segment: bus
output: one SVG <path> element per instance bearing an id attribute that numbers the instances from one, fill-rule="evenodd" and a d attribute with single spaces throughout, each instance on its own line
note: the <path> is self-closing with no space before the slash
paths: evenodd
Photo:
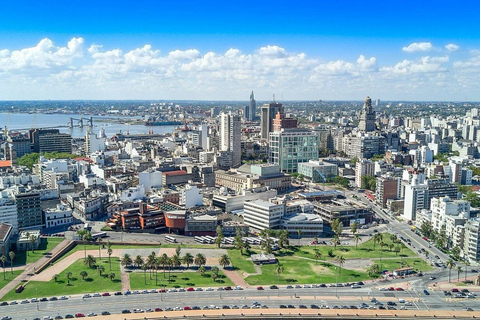
<path id="1" fill-rule="evenodd" d="M 91 235 L 93 241 L 94 240 L 98 240 L 96 239 L 107 237 L 107 233 L 105 232 L 102 232 L 94 234 Z"/>
<path id="2" fill-rule="evenodd" d="M 205 241 L 204 237 L 200 236 L 195 236 L 194 238 L 195 242 L 201 243 L 205 243 Z"/>
<path id="3" fill-rule="evenodd" d="M 212 244 L 215 243 L 216 238 L 211 236 L 204 236 L 204 237 L 206 241 L 206 243 Z"/>
<path id="4" fill-rule="evenodd" d="M 177 242 L 175 237 L 169 236 L 165 236 L 165 241 L 169 243 L 175 243 Z"/>

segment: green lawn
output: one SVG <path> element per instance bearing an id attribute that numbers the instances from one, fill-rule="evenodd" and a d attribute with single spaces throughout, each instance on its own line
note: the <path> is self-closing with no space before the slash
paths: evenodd
<path id="1" fill-rule="evenodd" d="M 74 253 L 78 251 L 89 250 L 97 250 L 98 253 L 99 245 L 97 244 L 86 244 L 85 246 L 82 244 L 78 244 L 61 257 L 58 261 L 62 260 Z M 162 246 L 153 244 L 151 245 L 124 245 L 112 244 L 111 248 L 114 249 L 133 249 L 152 248 L 156 248 L 158 249 Z M 103 259 L 103 257 L 108 257 L 106 242 L 107 241 L 103 241 L 102 244 L 102 248 L 104 244 L 104 248 L 101 249 L 101 253 Z"/>
<path id="2" fill-rule="evenodd" d="M 33 252 L 29 250 L 30 251 L 19 251 L 15 252 L 16 255 L 14 261 L 14 265 L 23 265 L 32 263 L 37 261 L 43 256 L 52 251 L 58 244 L 64 240 L 64 238 L 56 237 L 50 237 L 48 238 L 42 238 L 42 241 L 38 249 Z"/>
<path id="3" fill-rule="evenodd" d="M 235 249 L 230 249 L 228 250 L 227 250 L 231 261 L 231 265 L 236 269 L 242 272 L 251 273 L 256 273 L 256 271 L 253 262 L 249 260 L 245 260 L 250 256 L 246 255 L 242 256 L 239 250 Z M 250 254 L 254 253 L 256 253 L 251 251 Z"/>
<path id="4" fill-rule="evenodd" d="M 399 259 L 392 259 L 382 260 L 381 267 L 383 270 L 387 269 L 391 271 L 398 268 L 405 267 L 412 267 L 416 270 L 426 272 L 424 271 L 429 271 L 433 270 L 433 267 L 429 265 L 426 261 L 420 258 L 407 258 L 403 259 L 404 265 L 402 265 L 402 259 L 398 258 Z M 380 259 L 375 259 L 374 262 L 380 265 Z"/>
<path id="5" fill-rule="evenodd" d="M 285 256 L 287 257 L 280 257 L 279 260 L 285 270 L 281 273 L 278 282 L 277 274 L 275 270 L 276 264 L 265 265 L 261 266 L 262 274 L 260 275 L 250 276 L 245 279 L 250 285 L 287 284 L 306 284 L 321 283 L 350 282 L 364 280 L 369 278 L 368 274 L 362 272 L 344 269 L 342 268 L 341 273 L 338 273 L 340 269 L 335 269 L 335 266 L 329 263 L 321 262 L 317 264 L 313 261 Z"/>
<path id="6" fill-rule="evenodd" d="M 199 272 L 172 272 L 170 277 L 171 281 L 169 282 L 169 276 L 167 271 L 164 278 L 163 271 L 159 270 L 157 276 L 157 285 L 155 279 L 155 273 L 152 274 L 152 280 L 148 271 L 146 274 L 143 272 L 134 272 L 130 273 L 130 284 L 132 290 L 146 289 L 159 288 L 164 287 L 169 288 L 173 287 L 177 288 L 200 287 L 234 286 L 229 278 L 221 271 L 219 273 L 219 278 L 214 282 L 209 271 L 202 276 Z"/>
<path id="7" fill-rule="evenodd" d="M 322 259 L 333 260 L 338 256 L 342 256 L 346 259 L 359 259 L 380 258 L 381 255 L 383 258 L 394 257 L 414 257 L 417 255 L 407 247 L 403 247 L 402 251 L 397 254 L 393 249 L 391 252 L 389 247 L 385 247 L 381 250 L 378 243 L 374 244 L 373 239 L 370 239 L 365 242 L 358 245 L 358 248 L 355 248 L 354 240 L 349 240 L 350 246 L 342 246 L 338 245 L 336 249 L 332 246 L 319 245 L 315 246 L 301 246 L 303 247 L 292 246 L 285 250 L 285 255 L 290 251 L 289 255 L 297 255 L 310 258 L 313 258 L 314 250 L 315 248 L 319 250 L 322 255 Z M 383 233 L 383 242 L 388 245 L 392 243 L 389 233 Z M 332 250 L 332 256 L 328 255 L 330 250 Z"/>
<path id="8" fill-rule="evenodd" d="M 18 300 L 36 297 L 70 295 L 84 293 L 90 293 L 110 291 L 117 291 L 121 290 L 121 280 L 119 259 L 112 258 L 112 272 L 110 269 L 108 259 L 98 262 L 105 267 L 105 273 L 100 276 L 98 271 L 85 265 L 83 259 L 78 260 L 60 274 L 56 283 L 54 279 L 47 282 L 29 282 L 22 293 L 16 293 L 14 289 L 5 295 L 1 300 Z M 85 271 L 89 274 L 84 281 L 80 275 L 80 271 Z M 67 272 L 73 272 L 70 281 L 70 287 L 67 283 Z M 115 277 L 112 282 L 107 276 L 111 272 L 115 273 Z"/>
<path id="9" fill-rule="evenodd" d="M 24 271 L 22 270 L 17 270 L 12 273 L 14 274 L 11 273 L 9 268 L 7 267 L 4 273 L 3 267 L 1 270 L 0 277 L 0 289 L 2 288 Z M 4 277 L 5 275 L 5 279 L 4 281 Z"/>

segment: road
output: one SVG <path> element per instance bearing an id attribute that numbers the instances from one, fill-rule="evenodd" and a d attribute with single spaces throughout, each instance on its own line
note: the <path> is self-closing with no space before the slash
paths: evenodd
<path id="1" fill-rule="evenodd" d="M 353 305 L 359 307 L 362 302 L 371 306 L 375 306 L 370 300 L 373 296 L 386 307 L 388 301 L 397 302 L 397 309 L 404 305 L 406 309 L 421 310 L 466 310 L 467 307 L 478 308 L 478 300 L 472 299 L 460 299 L 450 302 L 445 299 L 442 292 L 433 292 L 428 296 L 418 297 L 418 293 L 414 290 L 402 291 L 380 291 L 372 287 L 366 286 L 360 289 L 346 288 L 315 288 L 287 289 L 283 286 L 278 290 L 271 289 L 259 290 L 252 289 L 227 291 L 213 291 L 139 294 L 126 296 L 93 297 L 84 299 L 80 296 L 72 296 L 67 300 L 0 306 L 1 315 L 10 315 L 14 320 L 21 319 L 30 319 L 61 315 L 81 313 L 87 314 L 91 312 L 100 314 L 104 311 L 108 311 L 113 314 L 118 314 L 125 309 L 132 310 L 136 308 L 145 309 L 185 307 L 217 305 L 220 309 L 225 305 L 231 306 L 236 305 L 240 308 L 244 305 L 252 306 L 253 301 L 266 305 L 270 308 L 277 308 L 282 304 L 287 305 L 292 304 L 297 310 L 301 304 L 310 308 L 311 304 L 341 307 Z M 412 307 L 398 302 L 400 298 L 412 302 Z"/>

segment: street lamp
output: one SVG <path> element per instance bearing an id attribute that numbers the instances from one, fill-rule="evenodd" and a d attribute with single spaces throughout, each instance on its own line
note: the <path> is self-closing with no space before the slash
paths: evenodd
<path id="1" fill-rule="evenodd" d="M 339 273 L 335 272 L 336 276 L 336 281 L 335 286 L 336 296 L 338 300 L 338 274 Z M 338 267 L 335 267 L 335 271 L 337 268 Z"/>

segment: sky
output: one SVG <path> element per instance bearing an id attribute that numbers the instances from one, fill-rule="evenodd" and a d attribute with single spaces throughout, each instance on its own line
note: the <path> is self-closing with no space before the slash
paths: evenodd
<path id="1" fill-rule="evenodd" d="M 262 1 L 189 1 L 170 0 L 116 1 L 0 1 L 0 100 L 92 99 L 247 100 L 252 89 L 257 100 L 270 100 L 274 93 L 278 100 L 359 100 L 367 96 L 387 100 L 480 101 L 480 3 L 476 1 L 386 1 L 382 0 Z"/>

